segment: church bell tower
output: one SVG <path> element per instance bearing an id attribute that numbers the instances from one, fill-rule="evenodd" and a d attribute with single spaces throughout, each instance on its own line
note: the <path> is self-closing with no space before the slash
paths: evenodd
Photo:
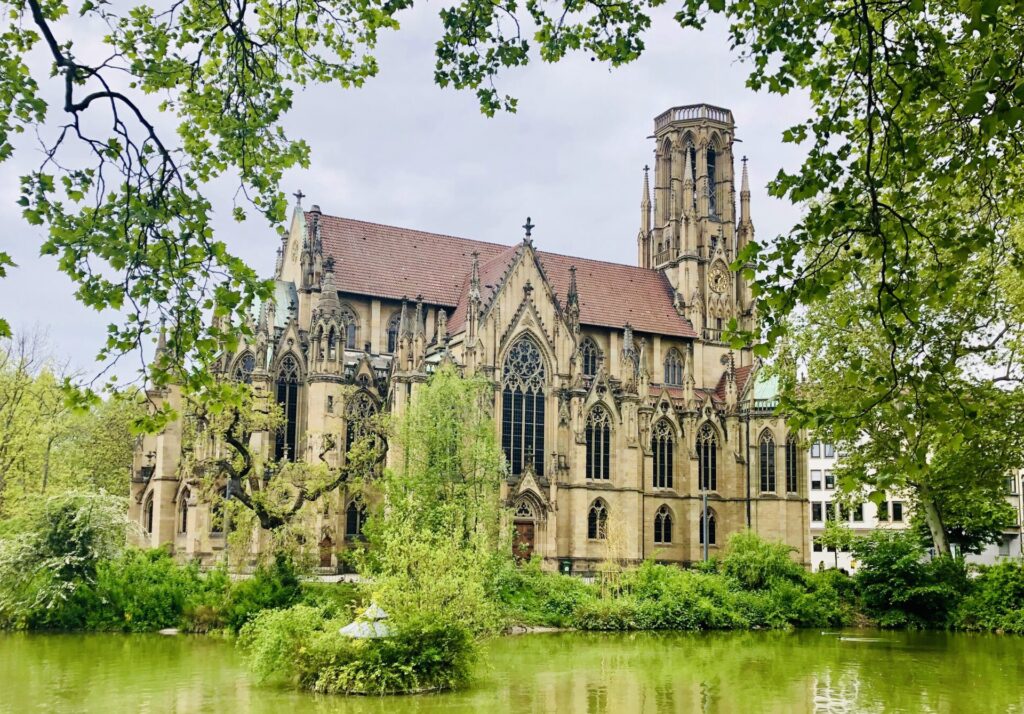
<path id="1" fill-rule="evenodd" d="M 656 117 L 654 131 L 655 150 L 653 196 L 649 195 L 649 176 L 645 167 L 638 250 L 641 266 L 664 271 L 678 296 L 678 301 L 686 315 L 706 339 L 718 340 L 731 317 L 743 318 L 750 308 L 749 287 L 729 266 L 754 234 L 749 215 L 749 190 L 744 162 L 740 217 L 736 216 L 733 144 L 735 140 L 735 124 L 730 110 L 704 104 L 673 107 Z"/>

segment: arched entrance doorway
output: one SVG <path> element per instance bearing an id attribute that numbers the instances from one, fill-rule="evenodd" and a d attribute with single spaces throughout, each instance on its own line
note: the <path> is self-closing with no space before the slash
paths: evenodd
<path id="1" fill-rule="evenodd" d="M 517 562 L 525 562 L 531 559 L 536 549 L 538 513 L 537 506 L 528 498 L 521 498 L 516 504 L 514 512 L 513 555 Z"/>
<path id="2" fill-rule="evenodd" d="M 334 543 L 329 533 L 325 533 L 319 544 L 319 564 L 321 568 L 331 568 L 333 565 L 333 549 Z"/>

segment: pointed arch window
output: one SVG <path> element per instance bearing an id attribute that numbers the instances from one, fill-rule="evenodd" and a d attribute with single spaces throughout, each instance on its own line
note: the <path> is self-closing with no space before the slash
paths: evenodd
<path id="1" fill-rule="evenodd" d="M 717 542 L 717 520 L 713 510 L 708 510 L 707 515 L 707 541 L 708 545 L 715 545 Z M 700 520 L 699 540 L 699 544 L 703 545 L 705 536 L 704 517 L 702 513 Z"/>
<path id="2" fill-rule="evenodd" d="M 610 479 L 610 454 L 611 420 L 606 409 L 600 406 L 595 406 L 588 414 L 585 430 L 586 444 L 586 475 L 588 479 L 606 480 Z"/>
<path id="3" fill-rule="evenodd" d="M 235 365 L 234 378 L 236 382 L 252 384 L 252 377 L 256 364 L 255 356 L 251 352 L 245 351 Z"/>
<path id="4" fill-rule="evenodd" d="M 179 533 L 184 534 L 188 532 L 188 518 L 189 508 L 188 501 L 190 497 L 190 491 L 186 489 L 182 491 L 179 497 Z"/>
<path id="5" fill-rule="evenodd" d="M 671 512 L 667 505 L 662 505 L 655 514 L 654 525 L 654 542 L 658 544 L 667 544 L 672 543 L 672 533 L 673 521 Z"/>
<path id="6" fill-rule="evenodd" d="M 341 333 L 344 340 L 344 346 L 349 349 L 356 349 L 356 343 L 358 320 L 353 310 L 346 305 L 341 308 L 340 319 L 342 326 Z"/>
<path id="7" fill-rule="evenodd" d="M 213 534 L 222 534 L 225 532 L 226 520 L 225 509 L 227 494 L 226 488 L 221 488 L 215 495 L 210 504 L 210 532 Z"/>
<path id="8" fill-rule="evenodd" d="M 152 534 L 154 525 L 154 498 L 152 493 L 150 493 L 145 502 L 143 509 L 143 526 L 147 534 Z"/>
<path id="9" fill-rule="evenodd" d="M 785 457 L 786 491 L 789 493 L 798 493 L 798 457 L 797 442 L 795 436 L 789 436 L 786 442 Z"/>
<path id="10" fill-rule="evenodd" d="M 652 432 L 651 446 L 653 455 L 653 487 L 658 488 L 673 488 L 674 458 L 675 443 L 674 430 L 671 423 L 663 419 L 657 422 Z"/>
<path id="11" fill-rule="evenodd" d="M 678 350 L 672 348 L 665 357 L 664 364 L 664 383 L 669 386 L 682 386 L 683 382 L 683 360 Z"/>
<path id="12" fill-rule="evenodd" d="M 397 348 L 401 315 L 397 312 L 390 317 L 387 326 L 387 352 L 392 353 L 396 352 Z"/>
<path id="13" fill-rule="evenodd" d="M 294 356 L 289 354 L 282 360 L 278 373 L 276 383 L 276 400 L 283 413 L 283 423 L 277 433 L 275 448 L 275 459 L 294 461 L 296 457 L 298 416 L 299 370 L 298 363 Z"/>
<path id="14" fill-rule="evenodd" d="M 698 433 L 696 446 L 698 459 L 699 482 L 701 490 L 717 491 L 717 455 L 718 447 L 717 434 L 711 424 L 705 423 Z"/>
<path id="15" fill-rule="evenodd" d="M 357 497 L 351 500 L 346 509 L 346 527 L 345 534 L 347 540 L 357 540 L 363 538 L 363 530 L 367 517 L 367 510 L 365 504 Z"/>
<path id="16" fill-rule="evenodd" d="M 592 504 L 588 512 L 588 538 L 594 540 L 604 540 L 607 536 L 607 530 L 608 510 L 606 505 L 603 500 L 597 499 Z"/>
<path id="17" fill-rule="evenodd" d="M 690 163 L 691 175 L 695 181 L 697 177 L 697 152 L 695 146 L 690 142 L 686 150 Z M 692 209 L 696 213 L 697 201 L 696 191 L 694 191 L 690 197 Z"/>
<path id="18" fill-rule="evenodd" d="M 717 195 L 718 191 L 717 182 L 717 161 L 715 147 L 709 146 L 707 150 L 707 179 L 708 207 L 709 215 L 713 217 L 718 217 L 718 206 Z"/>
<path id="19" fill-rule="evenodd" d="M 760 437 L 759 446 L 760 484 L 760 490 L 764 493 L 771 493 L 776 491 L 776 446 L 775 441 L 770 432 L 765 430 Z"/>
<path id="20" fill-rule="evenodd" d="M 327 358 L 331 360 L 336 359 L 337 347 L 337 334 L 335 329 L 333 326 L 329 328 L 327 336 Z"/>
<path id="21" fill-rule="evenodd" d="M 600 350 L 594 341 L 589 337 L 585 338 L 581 346 L 582 370 L 584 377 L 593 378 L 597 373 Z"/>
<path id="22" fill-rule="evenodd" d="M 346 412 L 346 434 L 345 449 L 346 455 L 358 440 L 369 432 L 369 421 L 377 412 L 377 406 L 373 399 L 365 392 L 358 392 L 348 402 Z"/>
<path id="23" fill-rule="evenodd" d="M 545 366 L 539 349 L 532 339 L 522 336 L 514 343 L 506 356 L 503 371 L 502 412 L 502 447 L 513 474 L 521 474 L 529 462 L 536 474 L 543 475 L 545 448 Z"/>

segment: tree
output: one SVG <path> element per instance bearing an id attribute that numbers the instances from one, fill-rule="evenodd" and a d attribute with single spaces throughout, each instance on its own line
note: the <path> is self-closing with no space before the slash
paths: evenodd
<path id="1" fill-rule="evenodd" d="M 0 621 L 12 622 L 35 612 L 53 608 L 73 595 L 78 588 L 94 581 L 97 567 L 101 561 L 114 558 L 123 551 L 131 524 L 127 518 L 123 498 L 107 494 L 66 493 L 44 499 L 30 505 L 20 522 L 18 530 L 0 539 Z"/>
<path id="2" fill-rule="evenodd" d="M 370 545 L 361 568 L 372 579 L 374 595 L 391 616 L 403 620 L 429 619 L 461 625 L 474 632 L 494 628 L 497 618 L 493 601 L 486 596 L 488 572 L 511 557 L 509 538 L 503 536 L 503 510 L 500 504 L 500 484 L 506 473 L 504 456 L 498 446 L 492 417 L 493 387 L 481 377 L 463 378 L 450 366 L 441 366 L 418 392 L 394 430 L 396 457 L 382 476 L 363 483 L 363 488 L 379 496 L 380 504 L 372 513 L 365 531 Z"/>
<path id="3" fill-rule="evenodd" d="M 333 435 L 323 435 L 316 463 L 268 459 L 261 451 L 254 435 L 273 436 L 282 426 L 280 407 L 266 394 L 256 394 L 247 386 L 218 380 L 214 385 L 224 396 L 199 395 L 197 399 L 189 399 L 185 409 L 183 443 L 185 447 L 182 468 L 186 480 L 201 487 L 208 497 L 216 497 L 223 487 L 231 500 L 253 514 L 261 528 L 272 531 L 286 527 L 299 517 L 305 507 L 349 483 L 366 480 L 370 474 L 378 473 L 387 456 L 388 422 L 385 415 L 375 415 L 367 418 L 361 426 L 361 434 L 350 446 L 341 464 L 331 465 L 326 456 L 339 447 Z"/>
<path id="4" fill-rule="evenodd" d="M 788 355 L 776 365 L 781 377 L 791 380 L 798 355 L 809 376 L 806 382 L 790 385 L 787 406 L 795 421 L 814 428 L 821 437 L 837 443 L 846 456 L 837 470 L 838 484 L 848 497 L 860 499 L 866 487 L 876 503 L 886 498 L 885 492 L 907 493 L 927 527 L 937 553 L 949 554 L 950 531 L 970 522 L 970 532 L 989 539 L 1006 524 L 1002 493 L 1007 474 L 1024 464 L 1024 395 L 1013 375 L 1020 367 L 1016 351 L 1006 347 L 1020 339 L 1021 323 L 1015 319 L 1017 308 L 1002 287 L 1005 253 L 995 244 L 982 261 L 960 266 L 969 279 L 960 283 L 950 303 L 938 302 L 921 311 L 921 319 L 934 327 L 927 339 L 912 331 L 891 342 L 872 306 L 876 294 L 863 288 L 858 271 L 852 272 L 841 290 L 834 289 L 828 301 L 817 303 L 794 321 Z M 904 376 L 896 386 L 889 379 L 894 372 Z"/>
<path id="5" fill-rule="evenodd" d="M 74 18 L 63 0 L 13 0 L 7 4 L 11 21 L 0 39 L 0 161 L 13 155 L 15 133 L 42 128 L 43 161 L 21 180 L 25 220 L 49 228 L 42 252 L 59 256 L 61 269 L 79 284 L 79 298 L 89 307 L 124 309 L 129 317 L 111 328 L 104 356 L 112 358 L 139 347 L 163 316 L 170 324 L 169 346 L 151 371 L 158 385 L 174 379 L 211 396 L 209 367 L 223 346 L 234 347 L 238 331 L 225 328 L 271 292 L 212 232 L 205 183 L 227 174 L 239 185 L 236 217 L 253 208 L 274 225 L 282 222 L 286 204 L 277 183 L 283 169 L 308 163 L 310 147 L 285 135 L 280 124 L 296 90 L 316 81 L 358 86 L 378 71 L 372 52 L 381 30 L 398 28 L 397 17 L 413 0 L 260 2 L 175 0 L 160 7 L 136 5 L 122 11 L 107 3 L 85 2 Z M 686 0 L 674 18 L 683 28 L 702 28 L 710 15 L 725 15 L 734 47 L 750 64 L 749 87 L 781 94 L 800 89 L 810 95 L 813 114 L 784 133 L 784 140 L 810 146 L 799 170 L 779 173 L 771 191 L 800 204 L 814 200 L 802 222 L 767 251 L 755 244 L 736 263 L 750 275 L 760 272 L 758 308 L 767 330 L 762 352 L 785 330 L 785 315 L 828 294 L 863 257 L 875 267 L 866 289 L 873 292 L 883 334 L 895 343 L 910 331 L 928 337 L 920 308 L 948 296 L 963 282 L 954 263 L 934 263 L 931 248 L 969 260 L 1002 235 L 1011 208 L 1018 203 L 1024 22 L 1021 0 L 1012 3 L 789 0 L 733 2 Z M 485 113 L 516 109 L 516 100 L 495 87 L 500 71 L 529 63 L 534 45 L 541 59 L 551 63 L 579 50 L 615 67 L 640 57 L 658 0 L 542 4 L 465 0 L 440 10 L 443 31 L 436 50 L 435 82 L 476 91 Z M 51 109 L 43 98 L 44 84 L 58 85 L 64 104 Z M 30 65 L 28 55 L 41 48 L 51 62 L 46 69 Z M 931 261 L 937 269 L 925 280 L 919 267 Z M 899 389 L 905 376 L 894 371 L 888 378 Z M 0 253 L 0 272 L 11 259 Z"/>
<path id="6" fill-rule="evenodd" d="M 69 491 L 121 493 L 130 467 L 135 437 L 130 427 L 142 412 L 138 394 L 133 389 L 120 394 L 108 394 L 105 399 L 83 408 L 73 409 L 67 404 L 64 383 L 71 378 L 66 367 L 52 356 L 42 333 L 30 332 L 0 341 L 0 516 L 21 512 L 32 502 L 50 494 Z"/>

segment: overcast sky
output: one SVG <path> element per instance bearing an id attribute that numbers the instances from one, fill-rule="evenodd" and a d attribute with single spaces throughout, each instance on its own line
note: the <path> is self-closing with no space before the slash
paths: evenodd
<path id="1" fill-rule="evenodd" d="M 748 69 L 731 56 L 724 25 L 712 23 L 702 34 L 673 26 L 670 12 L 659 12 L 643 59 L 614 71 L 581 55 L 551 66 L 535 60 L 529 67 L 505 73 L 499 88 L 519 98 L 518 114 L 484 118 L 472 93 L 440 89 L 433 84 L 433 46 L 440 33 L 436 5 L 424 5 L 400 17 L 403 29 L 384 37 L 378 52 L 380 75 L 358 91 L 320 86 L 299 94 L 285 125 L 291 136 L 304 138 L 313 149 L 310 169 L 287 172 L 282 188 L 289 193 L 302 188 L 305 207 L 318 203 L 325 213 L 503 243 L 520 241 L 526 215 L 533 218 L 535 243 L 540 249 L 635 264 L 643 165 L 653 161 L 653 117 L 671 106 L 705 102 L 732 109 L 737 124 L 738 154 L 750 156 L 753 221 L 762 242 L 788 229 L 799 217 L 794 207 L 766 196 L 765 184 L 783 166 L 794 168 L 801 158 L 799 151 L 780 142 L 781 131 L 806 115 L 805 99 L 756 94 L 743 85 Z M 43 231 L 25 223 L 16 204 L 19 176 L 38 165 L 38 154 L 23 142 L 14 158 L 0 165 L 0 224 L 4 227 L 2 243 L 18 264 L 0 284 L 0 312 L 17 332 L 37 325 L 48 331 L 52 347 L 83 369 L 97 369 L 93 361 L 111 319 L 76 303 L 69 279 L 57 272 L 55 259 L 38 256 Z M 220 238 L 264 275 L 271 274 L 278 239 L 273 229 L 255 218 L 242 225 L 230 221 L 231 190 L 212 192 Z M 125 365 L 120 371 L 128 378 L 136 365 Z"/>

